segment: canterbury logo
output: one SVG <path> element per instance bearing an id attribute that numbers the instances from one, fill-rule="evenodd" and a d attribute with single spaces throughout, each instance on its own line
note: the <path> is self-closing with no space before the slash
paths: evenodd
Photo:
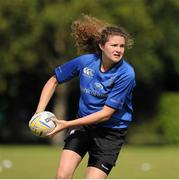
<path id="1" fill-rule="evenodd" d="M 94 70 L 91 69 L 87 67 L 86 66 L 83 70 L 83 73 L 88 76 L 90 77 L 94 76 Z"/>

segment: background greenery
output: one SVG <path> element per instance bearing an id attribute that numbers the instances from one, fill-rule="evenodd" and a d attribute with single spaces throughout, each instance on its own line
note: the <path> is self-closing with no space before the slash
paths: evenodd
<path id="1" fill-rule="evenodd" d="M 179 63 L 178 59 L 179 25 L 177 18 L 179 11 L 179 0 L 124 0 L 84 0 L 83 2 L 75 0 L 7 0 L 5 1 L 0 1 L 0 104 L 0 141 L 3 143 L 11 143 L 48 142 L 45 140 L 34 138 L 30 132 L 27 125 L 30 118 L 34 113 L 43 85 L 52 74 L 54 68 L 77 55 L 73 40 L 70 35 L 70 26 L 73 21 L 81 16 L 82 13 L 91 15 L 114 24 L 120 25 L 126 28 L 131 34 L 135 40 L 135 44 L 134 48 L 126 52 L 125 58 L 133 65 L 136 71 L 137 85 L 134 94 L 134 121 L 127 141 L 131 143 L 150 144 L 179 144 L 178 117 L 177 109 L 179 104 L 178 92 L 179 88 Z M 58 111 L 62 111 L 57 102 L 61 102 L 61 105 L 64 109 L 64 115 L 67 120 L 73 117 L 77 108 L 76 100 L 79 94 L 78 89 L 74 82 L 71 82 L 69 89 L 67 84 L 62 92 L 57 91 L 47 109 L 53 111 L 56 106 Z M 58 101 L 62 96 L 64 101 Z"/>
<path id="2" fill-rule="evenodd" d="M 114 24 L 122 26 L 128 30 L 133 37 L 135 42 L 134 48 L 126 52 L 125 58 L 134 66 L 136 72 L 137 84 L 134 94 L 134 120 L 129 131 L 127 138 L 127 142 L 120 155 L 118 163 L 111 173 L 110 178 L 179 178 L 179 161 L 178 157 L 179 129 L 179 123 L 178 119 L 179 115 L 179 62 L 178 58 L 179 36 L 179 24 L 177 19 L 179 12 L 179 0 L 85 0 L 81 1 L 75 0 L 1 0 L 0 3 L 0 143 L 10 145 L 0 145 L 0 178 L 53 178 L 56 171 L 59 155 L 62 147 L 51 146 L 47 146 L 47 144 L 54 144 L 54 141 L 49 141 L 46 139 L 34 137 L 28 127 L 28 123 L 35 110 L 40 94 L 41 89 L 47 80 L 52 74 L 55 67 L 78 55 L 70 34 L 70 26 L 73 21 L 80 17 L 82 13 L 91 15 Z M 46 109 L 52 111 L 59 117 L 70 119 L 74 117 L 77 107 L 79 92 L 77 85 L 77 81 L 73 81 L 68 84 L 62 86 L 56 92 Z M 84 170 L 86 166 L 86 156 L 85 159 L 76 173 L 74 178 L 83 178 Z M 32 146 L 30 145 L 22 146 L 12 145 L 21 143 L 30 144 L 46 144 L 42 146 Z"/>

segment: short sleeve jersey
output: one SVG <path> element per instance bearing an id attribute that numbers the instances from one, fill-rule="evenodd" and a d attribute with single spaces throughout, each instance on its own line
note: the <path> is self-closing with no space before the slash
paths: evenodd
<path id="1" fill-rule="evenodd" d="M 73 59 L 66 63 L 57 67 L 55 70 L 55 75 L 59 83 L 65 82 L 75 77 L 79 77 L 80 87 L 80 97 L 79 104 L 78 117 L 82 117 L 98 111 L 102 109 L 104 105 L 108 106 L 117 110 L 115 112 L 110 119 L 97 125 L 110 128 L 124 128 L 128 127 L 130 121 L 132 121 L 132 114 L 133 110 L 132 105 L 132 92 L 135 85 L 135 73 L 133 67 L 127 63 L 123 58 L 114 66 L 106 72 L 101 72 L 100 70 L 101 60 L 99 55 L 93 54 L 86 54 Z"/>

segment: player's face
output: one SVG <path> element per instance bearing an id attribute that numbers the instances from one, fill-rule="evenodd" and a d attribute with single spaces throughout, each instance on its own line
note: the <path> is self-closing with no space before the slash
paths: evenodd
<path id="1" fill-rule="evenodd" d="M 101 50 L 102 50 L 102 54 L 103 60 L 107 60 L 112 62 L 110 63 L 115 63 L 119 62 L 122 58 L 124 54 L 125 48 L 125 38 L 119 35 L 111 35 L 108 37 L 108 41 L 103 45 L 99 45 Z"/>

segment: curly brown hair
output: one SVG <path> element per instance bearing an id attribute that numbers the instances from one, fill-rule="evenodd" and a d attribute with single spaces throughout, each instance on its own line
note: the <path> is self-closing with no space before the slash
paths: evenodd
<path id="1" fill-rule="evenodd" d="M 127 32 L 121 27 L 113 26 L 108 23 L 91 16 L 87 15 L 81 15 L 83 16 L 79 19 L 73 22 L 71 26 L 72 32 L 72 36 L 74 37 L 76 44 L 75 44 L 78 50 L 78 52 L 99 53 L 101 52 L 98 45 L 100 44 L 104 45 L 108 40 L 108 37 L 111 35 L 119 35 L 125 37 L 126 47 L 131 48 L 133 44 L 133 40 Z"/>

